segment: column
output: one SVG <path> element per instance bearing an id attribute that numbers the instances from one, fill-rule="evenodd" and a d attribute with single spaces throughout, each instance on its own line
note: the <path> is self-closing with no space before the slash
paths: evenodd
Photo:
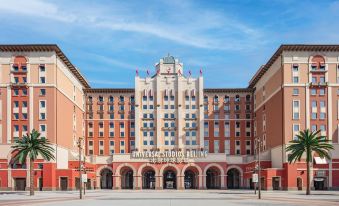
<path id="1" fill-rule="evenodd" d="M 177 185 L 177 189 L 182 190 L 185 188 L 184 185 L 184 176 L 180 175 L 177 175 L 177 182 L 178 180 Z"/>
<path id="2" fill-rule="evenodd" d="M 162 190 L 163 188 L 163 176 L 161 175 L 162 176 L 159 175 L 157 176 L 156 177 L 156 189 L 158 190 Z"/>
<path id="3" fill-rule="evenodd" d="M 205 189 L 206 187 L 204 185 L 205 180 L 204 179 L 204 175 L 198 175 L 199 185 L 198 184 L 198 189 Z"/>
<path id="4" fill-rule="evenodd" d="M 132 177 L 134 178 L 133 181 L 133 189 L 138 190 L 142 189 L 141 186 L 141 184 L 139 182 L 141 178 L 139 177 L 141 176 L 136 175 Z"/>
<path id="5" fill-rule="evenodd" d="M 221 189 L 226 189 L 226 188 L 225 184 L 226 186 L 225 182 L 227 182 L 225 180 L 227 176 L 228 175 L 220 175 L 221 179 L 220 177 L 221 181 Z"/>
<path id="6" fill-rule="evenodd" d="M 100 189 L 100 176 L 96 176 L 96 182 L 94 187 L 96 188 L 94 189 Z"/>
<path id="7" fill-rule="evenodd" d="M 119 175 L 115 176 L 114 174 L 113 176 L 113 188 L 118 190 L 121 189 L 121 176 Z"/>

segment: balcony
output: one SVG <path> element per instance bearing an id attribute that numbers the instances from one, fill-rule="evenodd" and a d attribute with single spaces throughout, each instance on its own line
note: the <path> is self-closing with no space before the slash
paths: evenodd
<path id="1" fill-rule="evenodd" d="M 139 129 L 149 131 L 151 130 L 155 130 L 155 127 L 142 127 Z"/>
<path id="2" fill-rule="evenodd" d="M 108 105 L 114 105 L 114 102 L 112 101 L 107 102 Z"/>
<path id="3" fill-rule="evenodd" d="M 118 113 L 120 114 L 124 114 L 124 110 L 119 110 Z"/>
<path id="4" fill-rule="evenodd" d="M 186 120 L 197 120 L 197 117 L 193 118 L 183 118 Z"/>
<path id="5" fill-rule="evenodd" d="M 154 117 L 144 117 L 141 119 L 146 121 L 149 120 L 154 120 Z"/>
<path id="6" fill-rule="evenodd" d="M 328 86 L 328 82 L 314 82 L 316 83 L 313 82 L 308 83 L 311 85 L 309 86 L 316 87 L 321 87 Z"/>
<path id="7" fill-rule="evenodd" d="M 87 101 L 86 104 L 89 105 L 93 105 L 93 101 Z"/>
<path id="8" fill-rule="evenodd" d="M 120 105 L 124 105 L 125 102 L 123 101 L 119 101 L 118 104 Z"/>
<path id="9" fill-rule="evenodd" d="M 97 104 L 99 105 L 103 105 L 105 103 L 102 101 L 98 101 Z"/>
<path id="10" fill-rule="evenodd" d="M 11 73 L 16 74 L 26 74 L 27 72 L 27 70 L 23 70 L 22 68 L 21 70 L 17 69 L 19 70 L 15 69 L 12 68 L 10 71 Z"/>
<path id="11" fill-rule="evenodd" d="M 162 119 L 167 120 L 176 120 L 176 118 L 175 117 L 171 118 L 173 117 L 165 117 Z"/>
<path id="12" fill-rule="evenodd" d="M 106 112 L 109 114 L 114 114 L 114 110 L 110 110 Z"/>
<path id="13" fill-rule="evenodd" d="M 10 83 L 11 87 L 27 87 L 28 86 L 27 82 L 12 82 Z"/>
<path id="14" fill-rule="evenodd" d="M 97 110 L 97 114 L 103 114 L 104 112 L 104 110 Z"/>
<path id="15" fill-rule="evenodd" d="M 176 127 L 162 127 L 162 130 L 170 130 L 171 131 L 176 130 Z"/>
<path id="16" fill-rule="evenodd" d="M 311 69 L 310 72 L 313 73 L 325 73 L 328 71 L 324 68 L 322 69 Z"/>
<path id="17" fill-rule="evenodd" d="M 199 128 L 197 127 L 184 127 L 184 130 L 197 130 Z"/>

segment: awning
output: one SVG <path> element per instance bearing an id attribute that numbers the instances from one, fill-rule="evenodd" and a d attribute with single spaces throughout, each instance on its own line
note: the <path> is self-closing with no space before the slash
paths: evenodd
<path id="1" fill-rule="evenodd" d="M 314 160 L 316 164 L 327 164 L 327 162 L 326 158 L 314 157 Z"/>
<path id="2" fill-rule="evenodd" d="M 324 181 L 324 178 L 320 178 L 316 177 L 315 179 L 314 177 L 314 181 Z"/>

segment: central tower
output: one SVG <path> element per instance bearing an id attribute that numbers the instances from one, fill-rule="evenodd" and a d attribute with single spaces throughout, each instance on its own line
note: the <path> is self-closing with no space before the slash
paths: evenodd
<path id="1" fill-rule="evenodd" d="M 168 55 L 160 60 L 155 66 L 155 74 L 151 76 L 148 71 L 146 78 L 141 78 L 138 74 L 135 78 L 135 99 L 136 103 L 135 112 L 135 125 L 136 129 L 135 138 L 135 146 L 138 151 L 146 151 L 155 150 L 162 151 L 179 150 L 183 151 L 190 150 L 201 150 L 204 146 L 204 129 L 203 124 L 204 120 L 203 101 L 203 78 L 201 75 L 197 78 L 192 78 L 190 73 L 188 76 L 184 76 L 183 64 L 172 56 Z"/>

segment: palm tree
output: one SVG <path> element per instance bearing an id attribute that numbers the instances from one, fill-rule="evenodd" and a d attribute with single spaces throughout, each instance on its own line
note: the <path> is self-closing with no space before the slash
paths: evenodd
<path id="1" fill-rule="evenodd" d="M 33 129 L 31 133 L 23 136 L 22 138 L 16 141 L 12 147 L 13 162 L 18 162 L 21 164 L 25 163 L 27 158 L 27 156 L 30 160 L 29 171 L 30 169 L 30 195 L 34 195 L 34 162 L 38 157 L 40 154 L 43 159 L 48 161 L 53 160 L 55 159 L 54 154 L 54 148 L 50 146 L 50 144 L 49 140 L 40 137 L 40 133 L 34 129 Z"/>
<path id="2" fill-rule="evenodd" d="M 306 195 L 310 195 L 310 167 L 313 159 L 312 155 L 313 153 L 317 154 L 321 158 L 325 158 L 330 159 L 329 151 L 334 149 L 332 144 L 329 143 L 332 141 L 327 140 L 326 136 L 317 135 L 320 133 L 320 130 L 316 131 L 311 131 L 307 129 L 303 131 L 300 131 L 298 135 L 296 135 L 297 138 L 291 141 L 290 140 L 290 145 L 285 150 L 290 153 L 288 160 L 290 164 L 293 162 L 300 161 L 304 154 L 306 154 L 307 174 L 307 186 Z"/>

